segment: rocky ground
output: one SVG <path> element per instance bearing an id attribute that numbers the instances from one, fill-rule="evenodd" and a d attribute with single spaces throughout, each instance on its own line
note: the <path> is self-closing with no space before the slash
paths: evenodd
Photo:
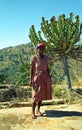
<path id="1" fill-rule="evenodd" d="M 45 113 L 45 116 L 43 117 L 38 116 L 37 119 L 32 119 L 31 116 L 31 107 L 26 107 L 14 108 L 0 109 L 0 130 L 82 130 L 82 105 L 80 102 L 80 104 L 64 105 L 66 104 L 60 105 L 51 105 L 43 106 L 41 107 L 41 111 Z"/>

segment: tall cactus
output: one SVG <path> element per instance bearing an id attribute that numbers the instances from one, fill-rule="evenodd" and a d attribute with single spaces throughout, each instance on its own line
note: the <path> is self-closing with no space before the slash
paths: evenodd
<path id="1" fill-rule="evenodd" d="M 70 57 L 76 59 L 82 57 L 82 46 L 76 43 L 80 40 L 80 36 L 82 32 L 82 23 L 80 23 L 80 20 L 78 15 L 74 17 L 74 15 L 71 11 L 69 18 L 67 18 L 66 19 L 65 14 L 60 15 L 57 20 L 56 20 L 55 16 L 52 17 L 49 22 L 43 17 L 42 16 L 41 30 L 36 33 L 34 26 L 35 25 L 32 25 L 29 32 L 29 36 L 34 47 L 39 42 L 44 42 L 42 43 L 46 44 L 46 50 L 47 55 L 49 55 L 51 59 L 51 61 L 55 61 L 57 59 L 61 59 L 62 63 L 63 61 L 65 76 L 67 88 L 70 88 L 71 90 L 71 84 L 69 72 L 68 67 L 68 63 L 67 59 Z"/>

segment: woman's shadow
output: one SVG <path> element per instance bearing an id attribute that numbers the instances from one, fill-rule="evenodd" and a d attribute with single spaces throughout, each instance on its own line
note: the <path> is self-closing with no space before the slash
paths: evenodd
<path id="1" fill-rule="evenodd" d="M 49 117 L 54 118 L 52 117 L 56 118 L 54 117 L 58 118 L 56 117 L 61 117 L 74 116 L 82 116 L 82 112 L 74 111 L 66 111 L 52 110 L 46 110 L 45 113 L 47 117 Z"/>

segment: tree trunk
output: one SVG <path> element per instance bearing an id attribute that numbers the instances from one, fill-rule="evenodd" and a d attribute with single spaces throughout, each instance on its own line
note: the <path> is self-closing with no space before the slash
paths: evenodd
<path id="1" fill-rule="evenodd" d="M 65 78 L 66 86 L 67 89 L 70 90 L 72 89 L 71 84 L 69 72 L 68 66 L 67 57 L 65 56 L 63 56 L 63 59 L 64 71 Z"/>

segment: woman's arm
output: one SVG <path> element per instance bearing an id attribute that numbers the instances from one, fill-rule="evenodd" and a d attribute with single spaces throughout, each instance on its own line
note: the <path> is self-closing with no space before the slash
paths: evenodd
<path id="1" fill-rule="evenodd" d="M 52 77 L 50 75 L 50 71 L 49 67 L 47 67 L 47 71 L 49 76 Z"/>
<path id="2" fill-rule="evenodd" d="M 35 69 L 35 65 L 33 59 L 33 57 L 30 62 L 31 62 L 30 65 L 30 86 L 34 85 L 33 84 L 34 73 Z"/>
<path id="3" fill-rule="evenodd" d="M 31 64 L 30 69 L 30 81 L 31 85 L 32 85 L 34 74 L 34 68 Z"/>

